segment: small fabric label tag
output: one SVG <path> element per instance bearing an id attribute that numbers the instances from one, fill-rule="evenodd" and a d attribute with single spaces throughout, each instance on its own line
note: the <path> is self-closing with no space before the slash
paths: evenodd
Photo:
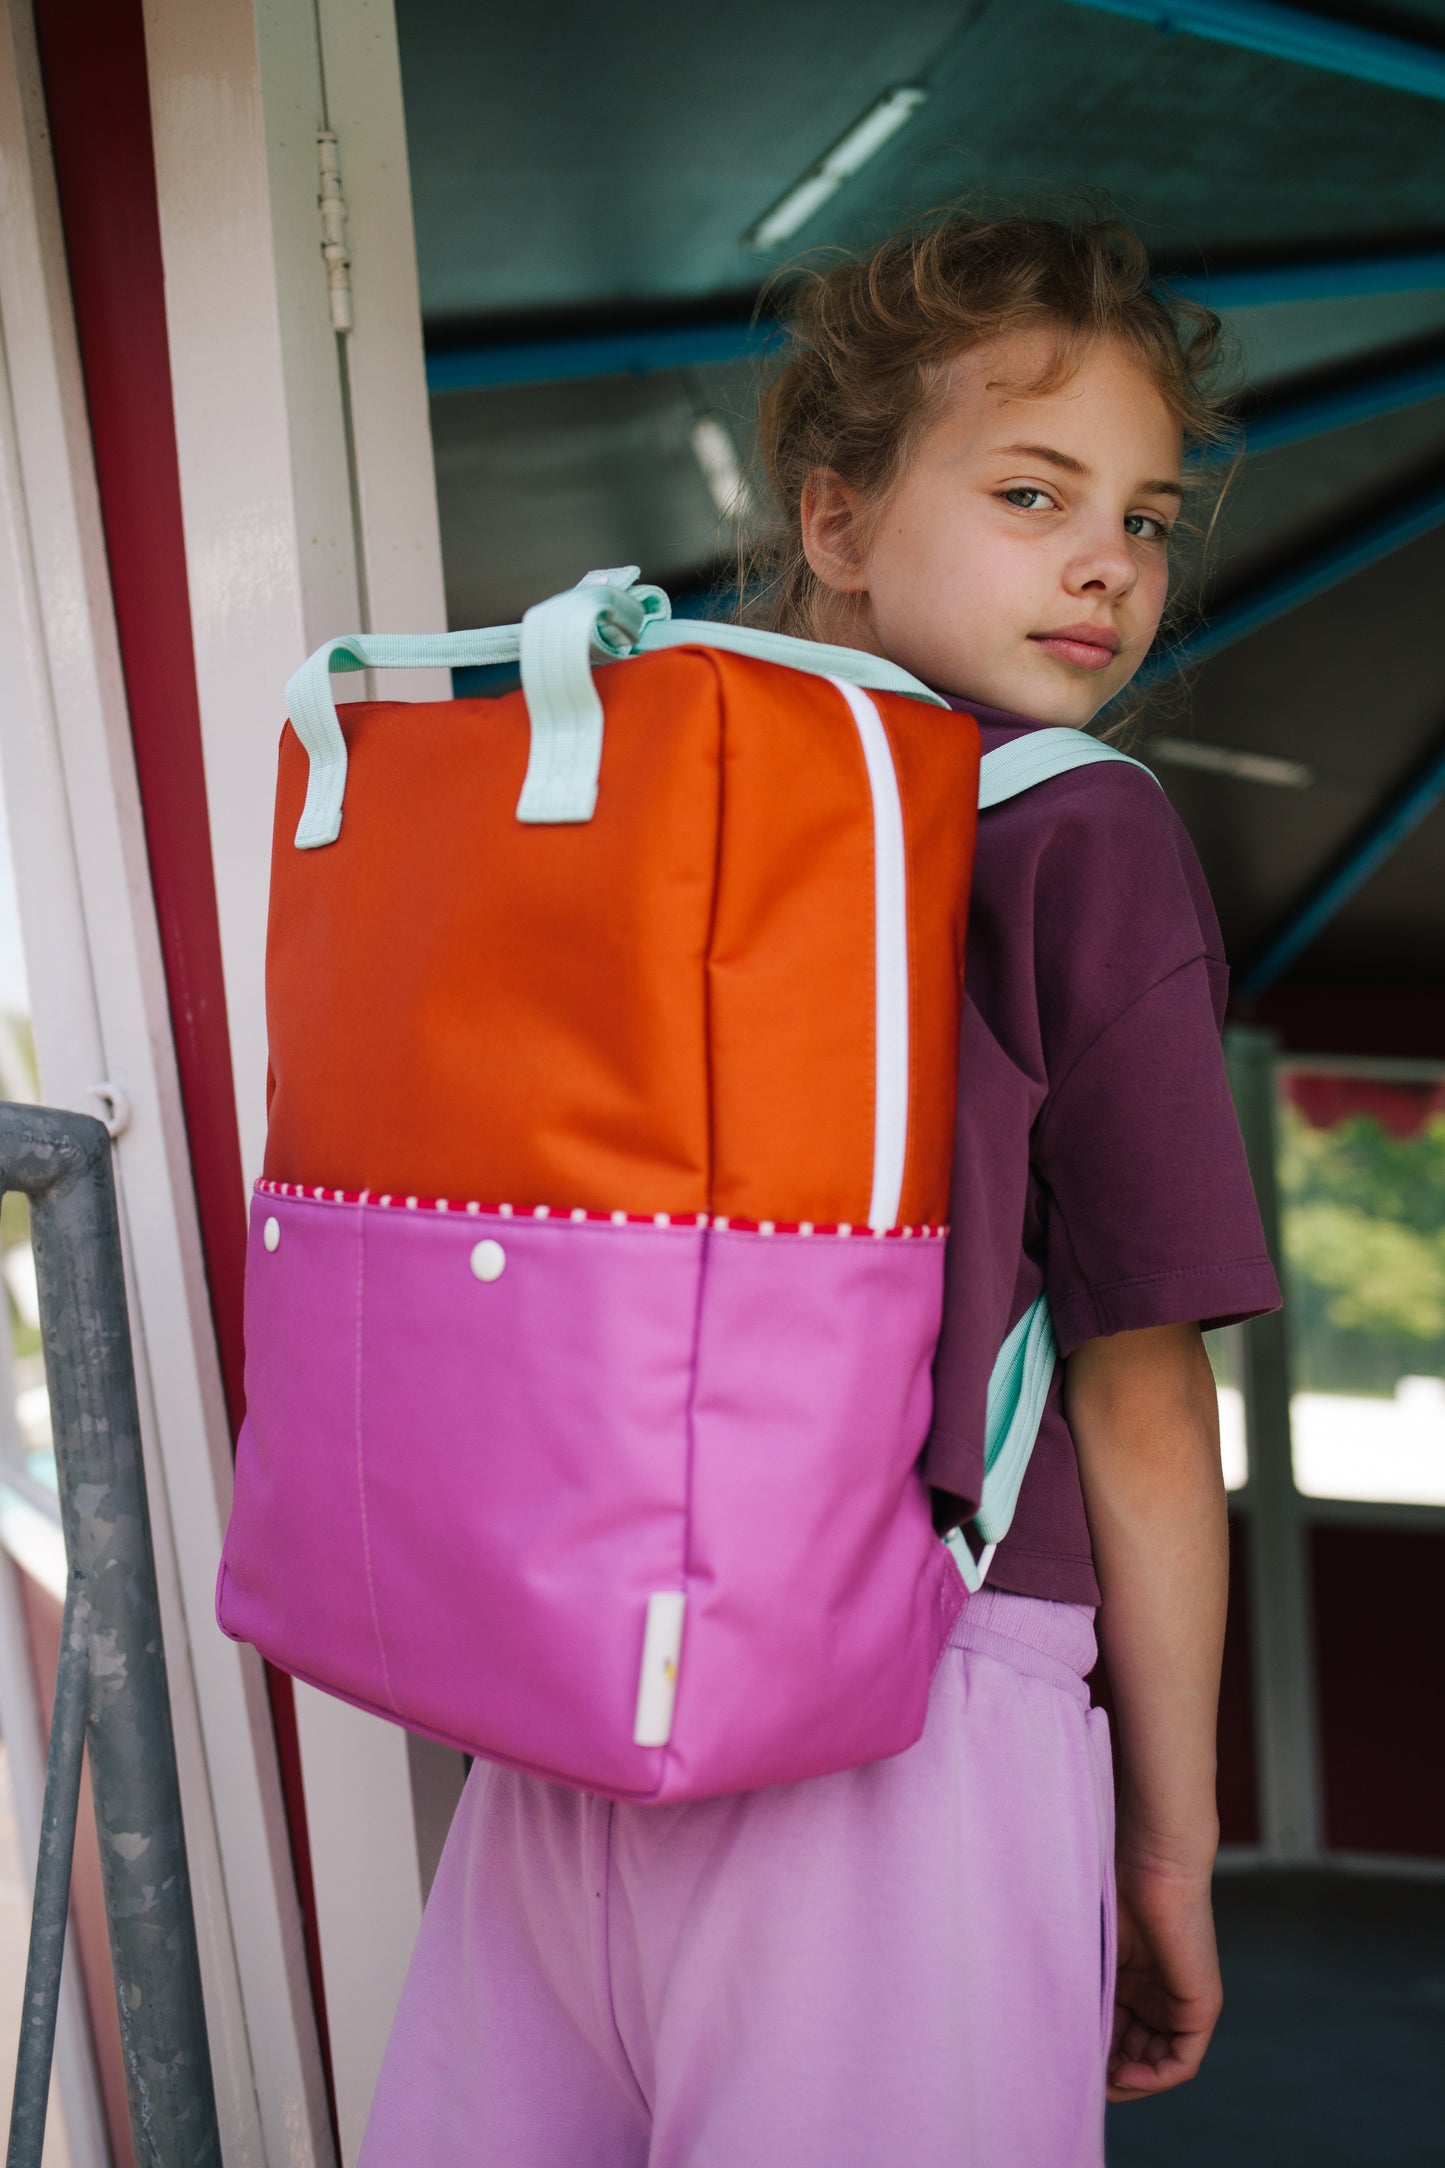
<path id="1" fill-rule="evenodd" d="M 642 1747 L 667 1745 L 672 1728 L 686 1597 L 681 1591 L 652 1592 L 648 1600 L 633 1741 Z"/>

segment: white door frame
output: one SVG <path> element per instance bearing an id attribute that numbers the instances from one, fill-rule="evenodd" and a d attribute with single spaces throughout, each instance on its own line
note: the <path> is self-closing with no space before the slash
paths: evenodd
<path id="1" fill-rule="evenodd" d="M 240 2168 L 323 2168 L 334 2156 L 264 1676 L 255 1655 L 226 1642 L 213 1625 L 214 1573 L 231 1489 L 230 1452 L 159 943 L 41 81 L 28 0 L 0 0 L 0 738 L 42 1092 L 50 1104 L 100 1114 L 102 1081 L 119 1084 L 131 1111 L 114 1154 L 147 1480 L 207 2020 L 226 2162 Z"/>
<path id="2" fill-rule="evenodd" d="M 245 1175 L 259 1174 L 264 1141 L 264 938 L 276 752 L 286 677 L 322 639 L 361 629 L 444 630 L 445 614 L 397 41 L 391 0 L 308 0 L 280 9 L 257 0 L 144 0 L 187 561 L 227 999 Z M 297 1708 L 343 2159 L 354 2159 L 439 1839 L 460 1788 L 461 1759 L 298 1685 Z M 354 330 L 339 334 L 332 320 L 320 211 L 318 135 L 335 134 L 345 206 Z M 389 696 L 445 692 L 439 672 L 388 677 Z"/>

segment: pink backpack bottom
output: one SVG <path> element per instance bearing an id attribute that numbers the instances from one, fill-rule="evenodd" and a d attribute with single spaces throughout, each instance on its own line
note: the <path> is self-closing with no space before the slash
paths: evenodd
<path id="1" fill-rule="evenodd" d="M 246 1298 L 248 1408 L 216 1601 L 222 1627 L 292 1673 L 421 1733 L 527 1771 L 626 1800 L 672 1802 L 787 1782 L 893 1755 L 920 1736 L 932 1674 L 966 1594 L 956 1565 L 935 1534 L 917 1460 L 928 1426 L 945 1256 L 940 1233 L 803 1232 L 424 1206 L 265 1184 L 253 1200 Z M 651 1617 L 681 1613 L 681 1638 L 665 1650 L 664 1716 L 642 1721 L 638 1688 Z"/>

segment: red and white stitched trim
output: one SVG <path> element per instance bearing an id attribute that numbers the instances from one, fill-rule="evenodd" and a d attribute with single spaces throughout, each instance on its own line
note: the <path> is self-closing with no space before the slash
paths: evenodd
<path id="1" fill-rule="evenodd" d="M 944 1225 L 898 1226 L 878 1231 L 847 1223 L 830 1224 L 747 1219 L 728 1215 L 647 1213 L 587 1210 L 583 1208 L 557 1209 L 543 1205 L 531 1208 L 388 1193 L 356 1192 L 323 1186 L 260 1180 L 255 1184 L 258 1193 L 308 1201 L 423 1212 L 542 1219 L 661 1228 L 705 1229 L 760 1234 L 866 1239 L 944 1239 L 949 1229 Z"/>

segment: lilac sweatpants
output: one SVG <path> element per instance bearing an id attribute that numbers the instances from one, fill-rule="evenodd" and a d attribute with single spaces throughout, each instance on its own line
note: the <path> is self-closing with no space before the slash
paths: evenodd
<path id="1" fill-rule="evenodd" d="M 1095 1652 L 1090 1610 L 985 1590 L 967 1603 L 934 1681 L 924 1736 L 903 1755 L 859 1769 L 757 1793 L 657 1808 L 623 1805 L 478 1763 L 472 1771 L 438 1870 L 376 2092 L 359 2168 L 938 2168 L 1102 2168 L 1104 2048 L 1113 1991 L 1112 1790 L 1106 1723 L 1082 1684 Z"/>

